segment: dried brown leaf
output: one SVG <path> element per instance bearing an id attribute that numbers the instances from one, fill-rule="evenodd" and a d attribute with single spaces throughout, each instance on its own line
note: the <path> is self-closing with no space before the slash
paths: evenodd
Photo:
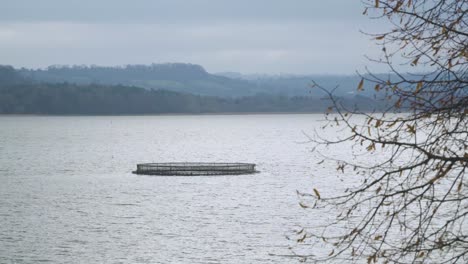
<path id="1" fill-rule="evenodd" d="M 314 188 L 313 190 L 318 199 L 322 199 L 321 198 L 320 194 L 318 190 Z"/>

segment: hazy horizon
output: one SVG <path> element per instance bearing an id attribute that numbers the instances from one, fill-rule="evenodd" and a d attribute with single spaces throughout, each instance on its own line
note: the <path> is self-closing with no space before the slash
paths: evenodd
<path id="1" fill-rule="evenodd" d="M 138 64 L 111 64 L 107 65 L 103 64 L 75 64 L 71 63 L 67 64 L 55 64 L 47 65 L 40 67 L 33 67 L 17 66 L 10 64 L 0 64 L 0 66 L 12 66 L 14 69 L 19 70 L 23 69 L 30 70 L 47 70 L 48 68 L 59 67 L 95 67 L 99 68 L 103 67 L 116 68 L 124 68 L 128 66 L 149 66 L 154 65 L 177 64 L 181 64 L 194 65 L 201 66 L 207 73 L 215 75 L 220 75 L 239 74 L 242 76 L 263 76 L 296 77 L 319 76 L 357 76 L 357 71 L 346 73 L 336 73 L 330 72 L 326 73 L 314 72 L 305 72 L 301 73 L 287 72 L 246 72 L 229 70 L 223 71 L 209 71 L 204 65 L 188 62 L 175 61 L 171 62 L 154 62 Z M 385 71 L 371 73 L 375 74 L 391 74 L 391 72 Z M 362 73 L 366 74 L 365 72 Z"/>

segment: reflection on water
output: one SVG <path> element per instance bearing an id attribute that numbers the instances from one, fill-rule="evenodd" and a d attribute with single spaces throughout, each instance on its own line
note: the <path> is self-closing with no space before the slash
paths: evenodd
<path id="1" fill-rule="evenodd" d="M 145 116 L 123 117 L 0 117 L 0 263 L 31 263 L 44 262 L 67 263 L 283 263 L 290 260 L 288 246 L 295 244 L 285 238 L 288 233 L 310 222 L 315 217 L 298 206 L 296 190 L 307 191 L 318 185 L 333 185 L 326 173 L 316 166 L 317 162 L 310 153 L 310 145 L 297 143 L 306 140 L 303 131 L 312 131 L 320 115 L 280 115 L 220 116 Z M 172 161 L 241 162 L 256 162 L 261 173 L 252 175 L 207 177 L 156 177 L 131 175 L 137 163 Z"/>

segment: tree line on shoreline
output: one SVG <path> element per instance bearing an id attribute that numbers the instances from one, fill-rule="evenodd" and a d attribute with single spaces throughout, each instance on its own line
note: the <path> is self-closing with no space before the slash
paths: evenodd
<path id="1" fill-rule="evenodd" d="M 40 114 L 63 115 L 107 115 L 140 114 L 191 113 L 243 113 L 256 112 L 260 113 L 277 112 L 294 112 L 301 113 L 326 111 L 331 102 L 318 95 L 312 96 L 287 96 L 279 94 L 258 94 L 247 96 L 229 97 L 206 96 L 159 89 L 148 89 L 132 86 L 118 84 L 114 85 L 93 83 L 79 84 L 67 82 L 53 83 L 38 81 L 23 75 L 10 66 L 0 66 L 0 114 Z M 378 105 L 376 100 L 363 96 L 353 96 L 344 99 L 345 104 L 351 107 L 357 107 L 363 110 L 374 110 Z"/>

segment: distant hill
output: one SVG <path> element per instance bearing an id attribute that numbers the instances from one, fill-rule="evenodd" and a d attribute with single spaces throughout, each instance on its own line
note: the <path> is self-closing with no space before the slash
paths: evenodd
<path id="1" fill-rule="evenodd" d="M 16 70 L 10 66 L 0 66 L 0 114 L 84 114 L 88 115 L 103 114 L 107 115 L 126 114 L 194 113 L 222 113 L 231 112 L 235 113 L 256 112 L 324 112 L 331 104 L 318 90 L 309 93 L 310 89 L 302 86 L 307 86 L 307 77 L 290 76 L 272 77 L 264 76 L 247 80 L 230 78 L 207 73 L 201 66 L 186 64 L 168 64 L 149 66 L 103 67 L 50 67 L 45 70 L 30 70 L 26 69 Z M 364 95 L 344 92 L 337 96 L 346 107 L 369 111 L 382 107 L 377 100 Z M 324 76 L 324 80 L 332 81 L 337 79 L 328 79 Z M 350 83 L 356 80 L 351 78 L 347 81 Z"/>
<path id="2" fill-rule="evenodd" d="M 44 84 L 0 85 L 0 114 L 41 114 L 64 115 L 109 115 L 142 114 L 191 113 L 273 113 L 280 112 L 303 113 L 324 113 L 331 104 L 328 100 L 312 97 L 289 97 L 270 95 L 263 95 L 235 98 L 225 98 L 193 95 L 161 90 L 147 90 L 142 88 L 125 86 L 79 85 L 66 83 L 58 84 Z M 351 108 L 363 102 L 360 109 L 365 111 L 375 109 L 379 105 L 367 98 L 348 98 L 344 103 Z"/>
<path id="3" fill-rule="evenodd" d="M 255 86 L 244 80 L 228 78 L 207 73 L 204 68 L 198 65 L 179 63 L 168 63 L 166 64 L 138 65 L 129 65 L 122 67 L 80 66 L 52 66 L 42 70 L 22 69 L 18 71 L 24 76 L 39 81 L 53 83 L 68 82 L 78 84 L 94 84 L 117 85 L 136 86 L 148 89 L 154 89 L 188 93 L 211 96 L 231 97 L 252 95 L 256 94 Z"/>
<path id="4" fill-rule="evenodd" d="M 230 72 L 212 74 L 207 72 L 201 65 L 178 63 L 167 63 L 165 64 L 137 65 L 130 65 L 119 67 L 87 66 L 51 66 L 45 69 L 23 69 L 17 70 L 23 77 L 41 82 L 54 83 L 68 82 L 83 85 L 94 84 L 134 86 L 149 89 L 165 90 L 207 96 L 230 97 L 252 96 L 258 94 L 263 94 L 289 96 L 321 96 L 320 92 L 309 89 L 312 80 L 330 89 L 337 87 L 336 94 L 340 96 L 351 96 L 355 94 L 356 88 L 360 80 L 360 76 L 352 75 L 273 75 L 257 74 L 245 75 L 240 73 Z M 370 97 L 374 95 L 373 87 L 369 84 L 365 84 L 364 91 L 361 95 Z"/>
<path id="5" fill-rule="evenodd" d="M 29 82 L 28 79 L 23 76 L 19 71 L 15 70 L 12 66 L 6 65 L 0 65 L 0 85 L 11 85 L 20 84 L 24 83 Z"/>
<path id="6" fill-rule="evenodd" d="M 289 95 L 303 95 L 305 90 L 309 96 L 318 96 L 318 92 L 311 88 L 312 81 L 314 81 L 320 85 L 330 90 L 335 88 L 335 94 L 338 96 L 352 96 L 357 95 L 357 87 L 362 78 L 357 75 L 305 75 L 283 74 L 274 75 L 264 74 L 244 74 L 233 72 L 221 73 L 215 73 L 218 75 L 247 81 L 254 85 L 257 90 L 265 93 Z M 365 96 L 372 97 L 376 95 L 373 84 L 368 82 L 363 85 L 363 91 L 358 93 L 361 96 Z M 376 76 L 383 79 L 392 78 L 396 77 L 386 74 L 377 74 Z"/>
<path id="7" fill-rule="evenodd" d="M 42 114 L 65 115 L 108 115 L 141 114 L 186 113 L 247 113 L 252 112 L 263 113 L 286 112 L 324 112 L 330 104 L 329 101 L 313 97 L 288 97 L 273 95 L 262 95 L 233 98 L 225 98 L 187 94 L 163 90 L 151 90 L 135 87 L 116 85 L 102 85 L 98 84 L 80 85 L 65 83 L 48 84 L 46 83 L 26 84 L 0 85 L 0 114 Z"/>

